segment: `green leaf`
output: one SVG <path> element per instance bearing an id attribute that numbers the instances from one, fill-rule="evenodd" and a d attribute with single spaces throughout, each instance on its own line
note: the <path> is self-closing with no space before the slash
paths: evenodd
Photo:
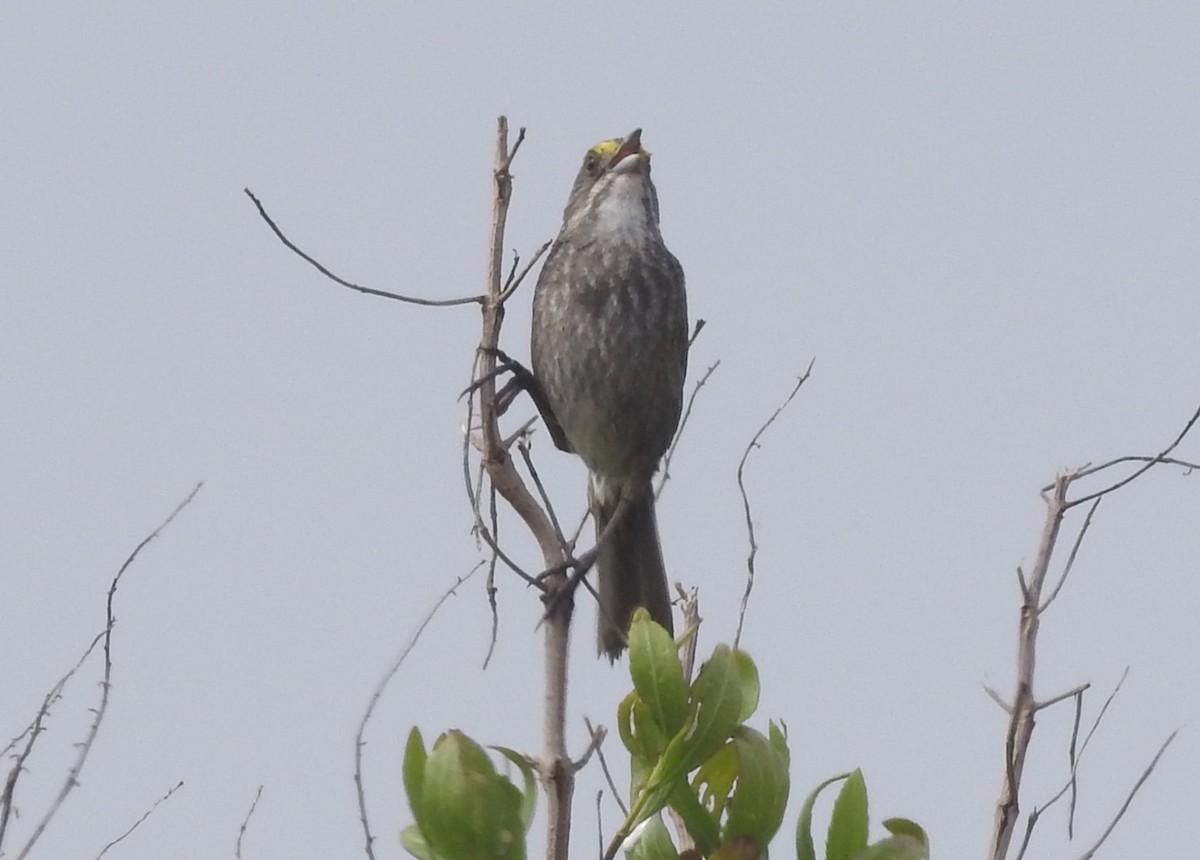
<path id="1" fill-rule="evenodd" d="M 874 844 L 855 856 L 852 860 L 930 860 L 927 846 L 917 839 L 907 834 L 888 837 Z"/>
<path id="2" fill-rule="evenodd" d="M 760 690 L 759 676 L 754 662 L 746 652 L 739 650 L 732 652 L 733 661 L 739 675 L 742 701 L 742 709 L 739 716 L 739 722 L 745 722 L 756 710 L 759 702 Z"/>
<path id="3" fill-rule="evenodd" d="M 401 846 L 419 860 L 438 860 L 437 856 L 432 850 L 426 841 L 418 825 L 412 823 L 401 832 Z"/>
<path id="4" fill-rule="evenodd" d="M 713 814 L 703 806 L 685 780 L 680 779 L 675 783 L 676 789 L 670 797 L 670 806 L 683 820 L 686 830 L 695 843 L 697 849 L 702 856 L 709 856 L 720 844 L 719 816 Z"/>
<path id="5" fill-rule="evenodd" d="M 497 773 L 484 749 L 460 731 L 452 731 L 439 738 L 428 758 L 420 806 L 422 813 L 421 830 L 432 849 L 445 860 L 478 860 L 482 858 L 509 858 L 520 860 L 525 857 L 524 826 L 521 817 L 523 799 L 520 791 L 506 778 Z"/>
<path id="6" fill-rule="evenodd" d="M 700 766 L 724 744 L 738 723 L 743 710 L 742 695 L 742 679 L 729 647 L 722 644 L 715 648 L 712 656 L 701 668 L 691 690 L 695 715 L 688 739 L 688 753 L 684 772 L 689 772 Z"/>
<path id="7" fill-rule="evenodd" d="M 786 735 L 774 721 L 769 721 L 769 738 L 772 744 L 783 757 L 790 767 L 790 751 L 788 747 Z"/>
<path id="8" fill-rule="evenodd" d="M 635 748 L 631 752 L 651 761 L 661 755 L 666 748 L 672 736 L 664 733 L 650 705 L 639 697 L 634 700 L 632 711 L 632 724 L 634 744 Z"/>
<path id="9" fill-rule="evenodd" d="M 726 841 L 745 836 L 751 837 L 761 845 L 768 845 L 781 825 L 786 808 L 790 787 L 787 759 L 766 736 L 749 727 L 740 726 L 733 732 L 733 743 L 737 751 L 738 775 L 723 835 Z"/>
<path id="10" fill-rule="evenodd" d="M 724 811 L 738 773 L 738 764 L 737 751 L 733 743 L 726 743 L 698 769 L 692 780 L 692 785 L 701 805 L 719 820 Z"/>
<path id="11" fill-rule="evenodd" d="M 419 806 L 423 783 L 427 756 L 420 731 L 417 727 L 413 727 L 408 737 L 405 749 L 402 771 L 403 782 L 411 811 L 415 819 L 419 824 L 421 817 Z"/>
<path id="12" fill-rule="evenodd" d="M 618 732 L 625 747 L 632 754 L 640 753 L 637 740 L 634 736 L 632 713 L 634 705 L 638 700 L 636 692 L 630 691 L 619 704 L 617 712 L 617 722 Z"/>
<path id="13" fill-rule="evenodd" d="M 682 667 L 674 641 L 664 628 L 652 621 L 648 612 L 640 606 L 634 615 L 629 634 L 629 666 L 634 689 L 646 704 L 662 732 L 667 737 L 674 735 L 683 727 L 688 714 L 687 693 Z"/>
<path id="14" fill-rule="evenodd" d="M 626 843 L 626 857 L 630 860 L 677 860 L 678 854 L 665 825 L 658 815 L 647 820 Z"/>
<path id="15" fill-rule="evenodd" d="M 849 860 L 858 856 L 868 845 L 868 802 L 866 785 L 860 770 L 856 769 L 848 777 L 834 804 L 829 827 L 826 851 L 826 860 Z"/>
<path id="16" fill-rule="evenodd" d="M 492 748 L 504 756 L 521 771 L 524 782 L 524 788 L 520 810 L 520 816 L 524 826 L 524 831 L 527 833 L 535 811 L 537 794 L 537 778 L 532 767 L 524 756 L 514 750 L 505 747 L 493 746 Z"/>
<path id="17" fill-rule="evenodd" d="M 815 850 L 811 832 L 812 814 L 813 808 L 818 797 L 823 790 L 836 782 L 847 779 L 851 774 L 845 773 L 826 780 L 817 786 L 806 798 L 801 808 L 797 824 L 796 843 L 796 851 L 798 860 L 816 860 Z"/>
<path id="18" fill-rule="evenodd" d="M 926 832 L 916 823 L 910 820 L 902 818 L 891 818 L 883 821 L 883 826 L 891 833 L 895 835 L 905 835 L 916 839 L 923 845 L 927 847 L 929 843 Z"/>
<path id="19" fill-rule="evenodd" d="M 666 806 L 680 779 L 669 773 L 660 760 L 647 776 L 642 784 L 634 794 L 629 819 L 635 827 L 660 811 Z"/>

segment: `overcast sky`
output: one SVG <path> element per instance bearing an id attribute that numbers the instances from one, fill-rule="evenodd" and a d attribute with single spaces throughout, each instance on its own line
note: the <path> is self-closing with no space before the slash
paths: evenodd
<path id="1" fill-rule="evenodd" d="M 788 856 L 798 800 L 821 779 L 859 765 L 869 781 L 873 818 L 908 815 L 929 829 L 938 858 L 983 857 L 1003 772 L 1004 716 L 981 686 L 1012 687 L 1018 602 L 1015 567 L 1031 560 L 1044 511 L 1037 492 L 1061 468 L 1160 449 L 1200 404 L 1200 160 L 1200 8 L 1194 3 L 762 4 L 606 4 L 569 12 L 552 4 L 252 3 L 9 4 L 0 35 L 0 732 L 15 736 L 103 623 L 105 590 L 124 557 L 202 479 L 197 500 L 141 557 L 118 591 L 113 699 L 86 771 L 34 858 L 92 858 L 180 779 L 186 784 L 108 857 L 227 858 L 259 784 L 265 788 L 242 847 L 245 858 L 361 857 L 352 775 L 353 733 L 374 685 L 434 599 L 479 560 L 461 476 L 461 403 L 479 327 L 476 308 L 422 309 L 352 293 L 326 280 L 274 240 L 241 191 L 250 186 L 294 240 L 345 277 L 381 289 L 448 298 L 482 290 L 496 116 L 525 127 L 507 244 L 526 255 L 555 233 L 577 163 L 589 145 L 640 126 L 654 159 L 665 237 L 687 272 L 691 313 L 709 322 L 692 351 L 692 375 L 722 361 L 700 398 L 659 511 L 670 575 L 701 590 L 704 650 L 733 636 L 748 547 L 733 473 L 745 444 L 814 357 L 814 375 L 747 467 L 761 552 L 744 643 L 761 668 L 765 696 L 752 724 L 786 720 L 793 750 L 793 803 L 776 855 Z M 1076 857 L 1096 838 L 1168 732 L 1183 730 L 1101 856 L 1189 855 L 1199 767 L 1199 479 L 1162 467 L 1102 505 L 1067 589 L 1044 621 L 1038 695 L 1090 681 L 1089 718 L 1128 665 L 1131 674 L 1084 759 L 1074 844 L 1059 810 L 1043 819 L 1030 857 Z M 513 576 L 501 574 L 497 655 L 482 673 L 491 625 L 482 580 L 473 580 L 443 609 L 381 703 L 367 736 L 366 783 L 381 859 L 401 856 L 395 835 L 410 819 L 398 784 L 403 735 L 460 726 L 482 742 L 540 748 L 538 602 Z M 93 659 L 57 705 L 21 785 L 6 850 L 14 857 L 62 779 L 100 691 Z M 585 600 L 576 616 L 569 715 L 573 747 L 584 749 L 583 716 L 609 724 L 628 677 L 593 657 L 594 608 Z M 1070 705 L 1041 715 L 1031 757 L 1026 806 L 1049 798 L 1066 776 Z M 537 433 L 534 452 L 562 510 L 583 509 L 584 470 Z M 576 791 L 580 857 L 594 844 L 595 766 Z M 529 288 L 512 302 L 502 345 L 527 357 Z M 510 521 L 512 551 L 533 568 L 538 556 Z M 1200 436 L 1178 452 L 1200 460 Z"/>

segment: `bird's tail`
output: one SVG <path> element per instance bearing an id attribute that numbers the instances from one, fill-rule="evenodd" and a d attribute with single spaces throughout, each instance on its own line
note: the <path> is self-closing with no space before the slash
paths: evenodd
<path id="1" fill-rule="evenodd" d="M 646 608 L 653 620 L 673 633 L 671 602 L 657 527 L 652 486 L 648 480 L 642 485 L 626 485 L 614 492 L 617 488 L 593 477 L 591 499 L 598 541 L 612 518 L 623 495 L 629 496 L 629 508 L 614 526 L 614 531 L 600 545 L 596 561 L 599 600 L 598 623 L 598 650 L 614 661 L 626 647 L 626 637 L 633 614 L 638 605 Z"/>

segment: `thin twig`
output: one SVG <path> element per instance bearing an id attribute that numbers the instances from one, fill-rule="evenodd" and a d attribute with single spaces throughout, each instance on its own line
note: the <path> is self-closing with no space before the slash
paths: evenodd
<path id="1" fill-rule="evenodd" d="M 1129 674 L 1130 668 L 1127 666 L 1112 691 L 1106 699 L 1083 742 L 1080 748 L 1080 757 L 1085 751 L 1098 728 L 1109 707 L 1122 688 Z"/>
<path id="2" fill-rule="evenodd" d="M 497 600 L 498 588 L 495 582 L 495 573 L 498 556 L 497 552 L 492 552 L 488 561 L 488 574 L 486 582 L 486 589 L 491 615 L 491 627 L 488 647 L 482 667 L 484 671 L 488 668 L 498 640 L 498 604 Z M 498 538 L 499 534 L 497 505 L 496 503 L 497 495 L 493 486 L 489 493 L 489 507 L 492 533 Z"/>
<path id="3" fill-rule="evenodd" d="M 1094 514 L 1103 498 L 1098 496 L 1093 502 L 1087 514 L 1070 552 L 1062 573 L 1052 590 L 1050 595 L 1039 607 L 1039 612 L 1043 612 L 1053 603 L 1065 583 L 1074 563 L 1085 536 L 1091 525 Z"/>
<path id="4" fill-rule="evenodd" d="M 85 649 L 78 661 L 64 674 L 45 696 L 33 719 L 22 732 L 12 739 L 0 753 L 0 757 L 6 756 L 24 740 L 25 746 L 15 757 L 13 765 L 6 778 L 3 791 L 0 795 L 0 851 L 3 845 L 8 823 L 11 815 L 16 787 L 34 747 L 45 729 L 43 724 L 50 714 L 50 709 L 60 698 L 67 684 L 75 675 L 105 636 L 103 631 L 96 635 Z"/>
<path id="5" fill-rule="evenodd" d="M 616 786 L 602 749 L 599 745 L 596 745 L 596 753 L 604 776 L 614 800 L 620 809 L 623 817 L 628 817 L 628 809 L 621 795 Z M 585 715 L 584 720 L 589 736 L 595 737 L 597 730 Z"/>
<path id="6" fill-rule="evenodd" d="M 581 757 L 573 762 L 573 768 L 577 772 L 585 768 L 592 755 L 598 752 L 607 735 L 607 730 L 602 726 L 590 729 L 590 740 Z"/>
<path id="7" fill-rule="evenodd" d="M 656 500 L 660 497 L 666 484 L 670 478 L 670 466 L 684 431 L 687 426 L 698 394 L 715 371 L 720 365 L 720 359 L 712 364 L 695 384 L 689 398 L 673 440 L 663 460 L 661 474 L 655 493 Z M 697 334 L 700 329 L 698 323 Z"/>
<path id="8" fill-rule="evenodd" d="M 1018 568 L 1022 597 L 1018 639 L 1017 680 L 1005 742 L 1005 775 L 996 809 L 990 856 L 993 860 L 1003 860 L 1007 855 L 1020 810 L 1019 801 L 1020 784 L 1038 710 L 1063 697 L 1039 703 L 1033 698 L 1033 682 L 1036 659 L 1036 646 L 1042 611 L 1056 598 L 1067 578 L 1100 499 L 1128 485 L 1157 464 L 1170 462 L 1183 466 L 1189 473 L 1199 465 L 1169 457 L 1200 419 L 1199 406 L 1174 440 L 1154 457 L 1122 457 L 1097 466 L 1086 466 L 1071 472 L 1057 475 L 1053 484 L 1042 489 L 1047 510 L 1036 559 L 1027 580 L 1023 570 Z M 1050 560 L 1056 546 L 1064 515 L 1072 508 L 1089 502 L 1093 503 L 1074 544 L 1063 573 L 1046 601 L 1041 601 Z M 1123 462 L 1142 462 L 1143 466 L 1124 478 L 1101 490 L 1068 501 L 1067 494 L 1073 483 Z M 1073 767 L 1071 778 L 1051 804 L 1069 790 L 1074 804 L 1075 772 Z M 1025 845 L 1040 812 L 1036 810 L 1027 828 Z M 1081 757 L 1091 736 L 1090 732 L 1078 751 Z"/>
<path id="9" fill-rule="evenodd" d="M 1076 744 L 1082 705 L 1082 689 L 1076 697 L 1075 721 L 1069 750 L 1070 770 L 1068 777 L 1062 786 L 1050 799 L 1035 810 L 1031 816 L 1036 824 L 1036 816 L 1043 814 L 1070 792 L 1070 798 L 1068 818 L 1068 833 L 1073 835 L 1073 825 L 1075 812 L 1077 787 L 1077 772 L 1090 741 L 1097 730 L 1110 705 L 1121 688 L 1129 672 L 1128 666 L 1105 701 L 1081 744 Z"/>
<path id="10" fill-rule="evenodd" d="M 1039 711 L 1046 709 L 1065 700 L 1075 697 L 1090 689 L 1091 685 L 1090 682 L 1086 682 L 1044 700 L 1039 700 L 1034 703 L 1034 708 Z"/>
<path id="11" fill-rule="evenodd" d="M 1154 756 L 1150 763 L 1137 780 L 1120 808 L 1103 833 L 1093 846 L 1079 856 L 1079 860 L 1091 860 L 1102 845 L 1113 831 L 1130 806 L 1133 799 L 1154 770 L 1162 756 L 1178 734 L 1178 729 L 1171 732 Z"/>
<path id="12" fill-rule="evenodd" d="M 444 307 L 471 304 L 482 304 L 485 300 L 483 296 L 470 296 L 451 299 L 437 300 L 413 297 L 362 286 L 346 280 L 338 276 L 293 243 L 282 231 L 267 213 L 263 204 L 249 189 L 245 187 L 244 192 L 253 202 L 262 218 L 276 236 L 287 248 L 307 262 L 328 278 L 338 284 L 361 293 L 395 300 L 410 304 L 432 307 Z"/>
<path id="13" fill-rule="evenodd" d="M 814 359 L 803 374 L 799 378 L 784 401 L 761 426 L 751 439 L 743 453 L 737 469 L 737 482 L 743 504 L 749 544 L 749 551 L 747 559 L 747 575 L 746 586 L 742 597 L 734 643 L 735 649 L 739 646 L 749 599 L 753 588 L 755 577 L 755 558 L 758 550 L 749 499 L 744 484 L 744 469 L 751 451 L 759 447 L 759 441 L 765 432 L 778 418 L 791 402 L 809 377 L 813 367 Z"/>
<path id="14" fill-rule="evenodd" d="M 236 860 L 242 860 L 242 843 L 250 821 L 255 811 L 262 794 L 264 786 L 260 784 L 245 817 L 240 826 L 236 841 L 235 852 L 235 856 Z"/>
<path id="15" fill-rule="evenodd" d="M 137 545 L 121 566 L 112 580 L 107 594 L 106 609 L 106 622 L 103 637 L 104 670 L 99 704 L 93 712 L 93 718 L 87 734 L 78 745 L 78 752 L 57 795 L 17 856 L 17 860 L 24 860 L 56 814 L 71 791 L 76 787 L 106 713 L 112 685 L 112 635 L 116 621 L 114 610 L 115 594 L 122 578 L 144 548 L 158 537 L 193 500 L 203 485 L 200 481 L 160 525 Z"/>
<path id="16" fill-rule="evenodd" d="M 1010 704 L 1004 700 L 1000 693 L 993 687 L 989 684 L 985 682 L 982 686 L 989 697 L 1003 710 L 1007 713 L 1011 714 L 1012 708 Z"/>
<path id="17" fill-rule="evenodd" d="M 447 600 L 485 564 L 481 561 L 465 575 L 457 577 L 454 583 L 440 596 L 417 626 L 409 640 L 392 662 L 389 668 L 375 688 L 361 719 L 355 737 L 355 766 L 354 779 L 361 823 L 364 835 L 366 857 L 375 860 L 373 845 L 375 838 L 372 834 L 367 811 L 362 767 L 365 730 L 382 695 L 416 645 L 424 631 Z"/>
<path id="18" fill-rule="evenodd" d="M 1072 728 L 1068 752 L 1068 756 L 1070 776 L 1068 782 L 1070 789 L 1070 795 L 1068 819 L 1068 840 L 1074 840 L 1074 822 L 1078 796 L 1077 772 L 1079 759 L 1078 739 L 1082 716 L 1084 690 L 1080 690 L 1074 697 L 1074 710 Z"/>
<path id="19" fill-rule="evenodd" d="M 551 247 L 553 240 L 548 240 L 536 250 L 524 267 L 515 275 L 511 271 L 504 288 L 499 295 L 497 301 L 502 304 L 519 288 L 531 269 Z M 514 272 L 517 260 L 514 254 Z"/>
<path id="20" fill-rule="evenodd" d="M 596 811 L 598 850 L 597 856 L 603 853 L 604 847 L 602 808 L 601 803 L 603 794 L 603 790 L 597 790 L 596 797 Z"/>
<path id="21" fill-rule="evenodd" d="M 1165 462 L 1165 458 L 1179 445 L 1190 432 L 1200 418 L 1200 406 L 1199 406 L 1174 440 L 1157 455 L 1145 461 L 1144 465 L 1125 478 L 1103 489 L 1077 499 L 1071 500 L 1067 505 L 1067 509 L 1094 500 L 1113 492 L 1129 484 L 1158 464 Z M 1122 458 L 1091 468 L 1072 476 L 1074 480 L 1080 478 L 1085 474 L 1091 475 L 1129 458 Z M 1190 471 L 1200 467 L 1195 464 L 1176 461 Z"/>
<path id="22" fill-rule="evenodd" d="M 126 831 L 104 846 L 102 850 L 96 855 L 96 860 L 100 860 L 110 849 L 122 841 L 135 831 L 160 805 L 167 800 L 185 783 L 181 780 L 155 801 L 150 808 L 143 813 Z"/>
<path id="23" fill-rule="evenodd" d="M 516 444 L 537 490 L 543 506 L 547 512 L 557 538 L 565 553 L 572 551 L 573 545 L 569 544 L 563 534 L 559 520 L 538 472 L 533 462 L 529 444 L 524 438 Z"/>
<path id="24" fill-rule="evenodd" d="M 1118 457 L 1097 465 L 1089 463 L 1081 467 L 1076 473 L 1076 479 L 1082 479 L 1117 465 L 1134 462 L 1143 463 L 1181 466 L 1184 470 L 1185 476 L 1200 468 L 1200 464 L 1194 462 L 1171 457 L 1164 457 L 1145 455 L 1128 455 Z"/>
<path id="25" fill-rule="evenodd" d="M 1029 846 L 1033 832 L 1044 809 L 1035 807 L 1028 817 L 1024 834 L 1017 856 L 1014 860 L 1022 860 L 1025 856 L 1026 851 Z"/>

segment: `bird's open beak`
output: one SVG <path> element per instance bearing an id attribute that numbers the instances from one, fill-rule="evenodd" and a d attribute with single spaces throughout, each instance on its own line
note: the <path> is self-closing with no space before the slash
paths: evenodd
<path id="1" fill-rule="evenodd" d="M 627 158 L 631 156 L 640 156 L 643 152 L 640 141 L 641 129 L 635 130 L 624 138 L 611 158 L 608 165 L 609 170 L 615 169 Z M 638 163 L 637 158 L 626 165 L 627 170 Z"/>

